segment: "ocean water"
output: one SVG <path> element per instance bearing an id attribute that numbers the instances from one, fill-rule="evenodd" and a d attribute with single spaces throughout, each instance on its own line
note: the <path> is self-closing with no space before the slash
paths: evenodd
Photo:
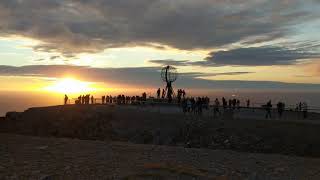
<path id="1" fill-rule="evenodd" d="M 245 100 L 250 99 L 252 105 L 258 107 L 270 100 L 275 104 L 279 101 L 285 102 L 286 106 L 294 109 L 297 103 L 302 102 L 307 102 L 309 107 L 313 111 L 320 112 L 320 92 L 307 92 L 285 91 L 266 91 L 258 90 L 260 91 L 237 90 L 221 90 L 217 91 L 207 90 L 196 90 L 189 92 L 187 92 L 189 96 L 209 96 L 212 102 L 215 98 L 219 98 L 220 101 L 223 96 L 227 99 L 235 98 L 240 99 L 242 105 L 245 105 Z M 63 104 L 63 94 L 52 94 L 40 92 L 8 92 L 0 91 L 0 116 L 4 116 L 6 112 L 13 111 L 23 111 L 31 107 L 33 107 L 59 105 Z M 98 98 L 102 96 L 100 94 L 93 95 Z M 153 96 L 152 95 L 156 93 L 150 92 L 146 94 Z M 120 93 L 127 95 L 125 92 Z M 116 94 L 110 94 L 114 96 L 118 94 Z M 140 95 L 139 93 L 134 95 Z M 70 98 L 76 98 L 76 96 Z M 127 94 L 132 95 L 134 94 Z"/>

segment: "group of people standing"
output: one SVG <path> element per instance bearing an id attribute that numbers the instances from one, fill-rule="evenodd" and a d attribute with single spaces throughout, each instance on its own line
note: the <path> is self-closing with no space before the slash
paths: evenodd
<path id="1" fill-rule="evenodd" d="M 308 114 L 308 104 L 305 102 L 300 102 L 296 105 L 296 109 L 295 110 L 299 112 L 303 112 L 303 118 L 307 118 Z"/>
<path id="2" fill-rule="evenodd" d="M 80 95 L 77 99 L 76 101 L 75 99 L 75 104 L 88 104 L 92 103 L 90 104 L 95 104 L 95 100 L 93 96 L 89 94 L 85 95 Z"/>
<path id="3" fill-rule="evenodd" d="M 208 97 L 201 97 L 195 98 L 192 97 L 188 98 L 182 98 L 181 102 L 181 106 L 184 113 L 191 112 L 193 112 L 195 114 L 202 114 L 202 110 L 203 108 L 207 109 L 209 108 L 209 104 L 210 100 Z"/>
<path id="4" fill-rule="evenodd" d="M 126 96 L 123 94 L 119 94 L 118 96 L 114 96 L 114 97 L 110 95 L 111 96 L 102 96 L 101 101 L 102 99 L 102 104 L 110 104 L 114 103 L 119 104 L 133 104 L 139 102 L 143 102 L 147 100 L 147 93 L 143 92 L 145 93 L 142 93 L 142 96 Z"/>
<path id="5" fill-rule="evenodd" d="M 240 109 L 240 100 L 238 99 L 234 99 L 236 98 L 227 100 L 226 99 L 225 97 L 222 97 L 222 102 L 221 104 L 218 98 L 215 99 L 214 104 L 213 110 L 214 112 L 214 116 L 221 115 L 220 108 L 221 107 L 224 109 L 222 110 L 231 109 Z M 250 101 L 248 98 L 246 101 L 246 107 L 249 108 L 250 106 Z"/>
<path id="6" fill-rule="evenodd" d="M 147 99 L 147 95 L 145 92 L 141 94 L 143 95 L 141 96 L 126 96 L 122 94 L 123 95 L 114 96 L 114 97 L 110 95 L 111 96 L 102 96 L 102 104 L 110 104 L 114 103 L 119 104 L 133 104 L 139 102 L 146 101 Z"/>
<path id="7" fill-rule="evenodd" d="M 162 92 L 160 88 L 159 87 L 156 93 L 157 95 L 157 99 L 164 99 L 166 95 L 166 93 L 165 89 L 162 89 Z M 177 99 L 180 100 L 183 98 L 185 98 L 186 94 L 185 90 L 183 89 L 178 89 L 177 94 Z"/>
<path id="8" fill-rule="evenodd" d="M 299 102 L 296 106 L 295 111 L 297 112 L 301 112 L 303 113 L 303 117 L 305 120 L 308 116 L 308 106 L 306 102 Z M 278 117 L 280 120 L 283 116 L 284 111 L 285 113 L 285 103 L 280 101 L 276 104 L 277 114 L 278 112 Z M 264 107 L 266 109 L 266 113 L 265 118 L 268 119 L 270 118 L 271 120 L 272 110 L 272 104 L 270 99 L 266 104 L 261 107 Z M 292 111 L 292 110 L 293 109 L 289 110 Z"/>

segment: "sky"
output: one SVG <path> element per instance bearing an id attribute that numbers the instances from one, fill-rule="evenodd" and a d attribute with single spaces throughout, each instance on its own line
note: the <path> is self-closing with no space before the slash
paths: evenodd
<path id="1" fill-rule="evenodd" d="M 179 75 L 174 87 L 202 90 L 236 90 L 240 89 L 261 90 L 277 90 L 320 91 L 320 85 L 320 17 L 320 0 L 314 0 L 125 0 L 0 0 L 0 84 L 0 91 L 22 91 L 63 93 L 108 92 L 112 93 L 123 92 L 138 92 L 163 86 L 159 72 L 163 66 L 172 65 L 178 69 Z"/>

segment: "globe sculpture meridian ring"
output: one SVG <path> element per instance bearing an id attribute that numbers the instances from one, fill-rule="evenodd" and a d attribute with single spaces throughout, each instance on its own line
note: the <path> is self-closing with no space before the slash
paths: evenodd
<path id="1" fill-rule="evenodd" d="M 177 80 L 178 76 L 177 69 L 175 67 L 171 66 L 165 66 L 167 67 L 163 67 L 161 71 L 161 77 L 164 82 L 171 83 Z"/>

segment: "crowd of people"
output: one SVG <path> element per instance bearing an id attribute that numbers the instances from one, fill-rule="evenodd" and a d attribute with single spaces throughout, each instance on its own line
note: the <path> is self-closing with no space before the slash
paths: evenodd
<path id="1" fill-rule="evenodd" d="M 210 99 L 207 97 L 187 97 L 184 89 L 178 89 L 174 103 L 176 103 L 180 105 L 184 113 L 192 113 L 201 115 L 204 109 L 209 109 Z M 242 106 L 240 100 L 235 98 L 226 100 L 228 99 L 222 96 L 221 103 L 217 97 L 212 103 L 213 107 L 213 112 L 214 116 L 220 116 L 222 113 L 222 109 L 223 111 L 230 110 L 238 110 L 241 108 L 250 108 L 251 104 L 250 99 L 246 99 Z M 114 96 L 110 95 L 102 96 L 101 100 L 101 104 L 144 104 L 147 100 L 147 95 L 144 91 L 141 96 L 127 96 L 123 95 Z M 81 95 L 75 100 L 75 104 L 96 104 L 96 99 L 92 95 L 88 94 L 86 95 Z M 296 106 L 295 111 L 302 112 L 303 118 L 307 118 L 308 114 L 308 106 L 306 102 L 299 102 Z M 266 111 L 265 118 L 270 120 L 272 117 L 272 104 L 270 99 L 267 103 L 261 106 Z M 285 111 L 286 107 L 284 102 L 279 101 L 276 105 L 276 110 L 278 114 L 278 118 L 281 119 Z M 157 98 L 159 100 L 162 102 L 165 98 L 165 90 L 159 88 L 156 92 Z M 69 104 L 69 97 L 65 94 L 64 100 L 64 104 Z"/>
<path id="2" fill-rule="evenodd" d="M 194 97 L 187 98 L 183 97 L 181 101 L 181 106 L 184 113 L 191 112 L 195 114 L 202 114 L 202 110 L 203 108 L 207 109 L 209 108 L 209 104 L 210 100 L 208 97 L 204 97 L 192 98 Z M 180 101 L 179 99 L 178 101 Z"/>
<path id="3" fill-rule="evenodd" d="M 126 96 L 122 94 L 122 95 L 114 96 L 108 95 L 106 96 L 102 96 L 101 101 L 102 104 L 114 104 L 112 103 L 119 104 L 136 104 L 144 102 L 147 100 L 147 94 L 145 92 L 141 94 L 143 95 L 141 96 Z"/>

